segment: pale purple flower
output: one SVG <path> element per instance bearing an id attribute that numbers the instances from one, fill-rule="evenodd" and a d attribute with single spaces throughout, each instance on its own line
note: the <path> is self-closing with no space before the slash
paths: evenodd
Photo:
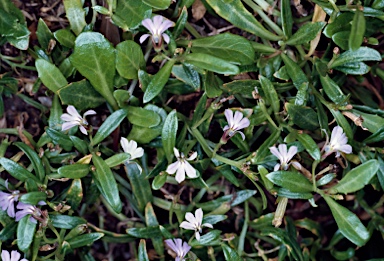
<path id="1" fill-rule="evenodd" d="M 331 138 L 328 144 L 328 142 L 327 142 L 323 149 L 326 153 L 323 155 L 323 159 L 324 158 L 331 154 L 331 153 L 336 152 L 336 157 L 340 157 L 340 152 L 342 152 L 348 154 L 352 153 L 352 148 L 348 143 L 347 145 L 348 139 L 340 126 L 335 126 L 337 127 L 334 127 L 331 134 Z"/>
<path id="2" fill-rule="evenodd" d="M 144 152 L 143 148 L 137 146 L 137 142 L 133 140 L 129 141 L 125 138 L 122 137 L 120 141 L 120 143 L 125 153 L 129 153 L 131 156 L 128 162 L 129 164 L 130 160 L 131 160 L 142 157 L 144 153 Z M 142 173 L 142 169 L 140 165 L 138 163 L 137 165 L 140 171 L 140 173 Z"/>
<path id="3" fill-rule="evenodd" d="M 151 34 L 145 34 L 140 37 L 139 41 L 142 43 L 149 37 L 151 36 L 152 40 L 153 43 L 156 48 L 161 47 L 164 38 L 165 43 L 169 43 L 170 39 L 168 35 L 164 33 L 165 31 L 171 27 L 175 26 L 175 23 L 169 20 L 164 17 L 159 15 L 155 15 L 152 19 L 147 18 L 142 21 L 142 25 L 148 29 L 150 33 Z"/>
<path id="4" fill-rule="evenodd" d="M 18 201 L 19 196 L 20 192 L 18 190 L 12 191 L 8 189 L 8 181 L 5 181 L 5 185 L 6 187 L 11 193 L 0 192 L 0 206 L 4 212 L 6 209 L 7 211 L 8 216 L 13 217 L 11 218 L 15 217 L 15 209 L 14 205 L 16 201 Z"/>
<path id="5" fill-rule="evenodd" d="M 277 149 L 275 146 L 269 148 L 272 154 L 276 156 L 280 161 L 280 163 L 277 163 L 274 168 L 274 171 L 276 171 L 280 169 L 281 167 L 283 170 L 287 170 L 290 164 L 291 164 L 290 161 L 294 156 L 297 153 L 298 149 L 296 146 L 291 146 L 288 151 L 287 149 L 287 145 L 285 144 L 280 144 Z"/>
<path id="6" fill-rule="evenodd" d="M 80 130 L 83 134 L 87 135 L 87 131 L 85 127 L 86 126 L 88 126 L 88 123 L 85 118 L 88 115 L 94 115 L 97 113 L 93 110 L 89 110 L 84 113 L 82 118 L 80 115 L 77 111 L 75 107 L 71 105 L 70 104 L 67 108 L 67 113 L 62 114 L 61 117 L 62 120 L 65 121 L 62 125 L 62 131 L 67 130 L 75 126 L 79 126 Z"/>
<path id="7" fill-rule="evenodd" d="M 197 156 L 197 152 L 195 152 L 188 158 L 185 157 L 183 153 L 179 153 L 178 149 L 174 148 L 174 153 L 177 159 L 177 161 L 169 165 L 166 170 L 167 173 L 172 174 L 176 173 L 176 174 L 175 178 L 178 183 L 180 183 L 185 180 L 185 174 L 190 178 L 196 178 L 197 176 L 196 169 L 192 167 L 188 161 L 194 160 Z"/>
<path id="8" fill-rule="evenodd" d="M 189 230 L 194 230 L 196 238 L 199 242 L 200 238 L 200 234 L 202 231 L 202 227 L 206 227 L 213 228 L 212 224 L 208 223 L 206 223 L 202 224 L 203 214 L 203 212 L 201 208 L 200 208 L 195 211 L 195 215 L 194 216 L 191 212 L 187 212 L 185 216 L 185 219 L 188 221 L 183 221 L 180 225 L 180 227 Z"/>
<path id="9" fill-rule="evenodd" d="M 250 122 L 248 118 L 244 117 L 244 115 L 239 111 L 235 111 L 234 115 L 231 109 L 226 109 L 224 113 L 228 123 L 223 129 L 224 131 L 223 139 L 227 140 L 236 134 L 237 132 L 241 134 L 243 141 L 245 138 L 245 134 L 240 131 L 239 130 L 243 129 L 249 126 Z"/>
<path id="10" fill-rule="evenodd" d="M 28 261 L 28 260 L 24 258 L 20 260 L 21 254 L 17 251 L 13 250 L 12 252 L 11 250 L 11 254 L 6 250 L 2 250 L 1 257 L 2 261 Z"/>
<path id="11" fill-rule="evenodd" d="M 20 210 L 16 212 L 16 219 L 14 220 L 18 221 L 20 220 L 25 216 L 31 214 L 30 221 L 34 223 L 38 223 L 37 222 L 36 218 L 40 217 L 42 214 L 42 213 L 41 209 L 35 206 L 21 202 L 19 202 L 16 208 Z M 38 205 L 46 205 L 46 203 L 42 201 L 38 202 Z"/>
<path id="12" fill-rule="evenodd" d="M 192 247 L 188 245 L 187 242 L 183 242 L 182 239 L 178 238 L 174 239 L 169 239 L 165 240 L 165 242 L 170 249 L 175 252 L 176 256 L 175 261 L 183 261 L 186 259 L 184 259 L 187 254 L 191 248 Z"/>

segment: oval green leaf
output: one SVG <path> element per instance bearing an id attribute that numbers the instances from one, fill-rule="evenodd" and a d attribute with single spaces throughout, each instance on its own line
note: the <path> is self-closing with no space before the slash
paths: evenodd
<path id="1" fill-rule="evenodd" d="M 151 128 L 151 127 L 155 127 L 159 125 L 161 120 L 159 115 L 155 112 L 138 107 L 131 106 L 127 106 L 127 116 L 129 121 L 134 125 Z"/>
<path id="2" fill-rule="evenodd" d="M 202 69 L 215 72 L 220 74 L 229 75 L 234 75 L 239 74 L 239 67 L 230 63 L 225 60 L 207 54 L 199 53 L 191 53 L 187 55 L 186 55 L 184 61 Z"/>
<path id="3" fill-rule="evenodd" d="M 288 171 L 275 171 L 266 175 L 267 178 L 272 182 L 277 185 L 287 189 L 293 192 L 310 192 L 314 189 L 312 184 L 308 179 L 298 172 Z"/>
<path id="4" fill-rule="evenodd" d="M 89 173 L 90 169 L 89 165 L 85 164 L 71 164 L 73 165 L 68 165 L 60 167 L 57 171 L 62 177 L 73 179 L 77 179 L 85 177 Z"/>
<path id="5" fill-rule="evenodd" d="M 33 166 L 33 168 L 36 174 L 40 181 L 43 181 L 45 177 L 45 171 L 44 166 L 38 154 L 27 145 L 25 143 L 19 142 L 13 143 L 22 150 L 27 156 L 31 162 Z"/>
<path id="6" fill-rule="evenodd" d="M 31 221 L 30 220 L 30 215 L 27 215 L 20 220 L 17 227 L 17 245 L 20 251 L 27 252 L 29 249 L 35 235 L 36 225 L 36 224 Z"/>
<path id="7" fill-rule="evenodd" d="M 299 28 L 299 30 L 288 39 L 285 43 L 288 45 L 298 45 L 306 43 L 314 39 L 316 36 L 326 24 L 325 22 L 309 22 Z"/>
<path id="8" fill-rule="evenodd" d="M 116 111 L 109 116 L 99 128 L 98 131 L 92 141 L 92 146 L 96 145 L 102 141 L 112 133 L 115 129 L 119 127 L 120 123 L 123 121 L 127 114 L 126 110 L 122 109 L 121 109 L 117 111 Z"/>
<path id="9" fill-rule="evenodd" d="M 40 184 L 40 182 L 38 178 L 27 170 L 12 160 L 5 158 L 0 158 L 0 163 L 5 170 L 12 176 L 20 181 L 24 182 L 28 180 L 29 179 L 31 179 L 37 183 Z"/>
<path id="10" fill-rule="evenodd" d="M 138 69 L 145 69 L 145 62 L 143 53 L 141 48 L 138 44 L 131 40 L 127 40 L 118 44 L 116 47 L 116 68 L 120 75 L 125 78 L 130 79 L 138 79 Z"/>
<path id="11" fill-rule="evenodd" d="M 66 79 L 59 69 L 53 64 L 43 59 L 37 59 L 35 63 L 36 68 L 38 72 L 39 77 L 45 86 L 50 90 L 54 92 L 58 91 L 61 88 L 67 85 L 68 83 Z"/>
<path id="12" fill-rule="evenodd" d="M 382 59 L 380 53 L 374 49 L 367 47 L 361 47 L 356 50 L 350 50 L 346 51 L 343 53 L 337 58 L 334 61 L 331 65 L 330 68 L 334 68 L 340 66 L 345 66 L 345 64 L 351 63 L 355 63 L 365 61 L 381 61 Z"/>
<path id="13" fill-rule="evenodd" d="M 353 50 L 357 50 L 361 45 L 363 41 L 366 28 L 366 23 L 365 19 L 364 14 L 363 12 L 359 10 L 360 6 L 359 4 L 356 9 L 354 17 L 352 22 L 352 26 L 349 37 L 349 49 Z"/>
<path id="14" fill-rule="evenodd" d="M 112 208 L 116 213 L 120 213 L 122 208 L 122 203 L 120 199 L 119 192 L 116 181 L 111 170 L 102 158 L 93 153 L 92 156 L 92 161 L 96 169 L 93 173 L 98 188 L 101 193 Z"/>
<path id="15" fill-rule="evenodd" d="M 175 146 L 178 126 L 178 121 L 177 114 L 176 110 L 172 110 L 168 115 L 164 123 L 164 125 L 162 131 L 162 143 L 164 151 L 169 163 L 172 161 L 173 157 L 173 150 Z"/>

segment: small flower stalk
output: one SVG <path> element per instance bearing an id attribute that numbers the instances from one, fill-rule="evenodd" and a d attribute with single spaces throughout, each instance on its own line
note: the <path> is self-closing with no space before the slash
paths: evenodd
<path id="1" fill-rule="evenodd" d="M 236 111 L 233 113 L 230 109 L 226 109 L 224 113 L 228 123 L 223 129 L 224 133 L 222 137 L 220 142 L 225 145 L 229 139 L 237 133 L 241 135 L 242 139 L 245 140 L 245 136 L 243 132 L 239 131 L 249 126 L 250 122 L 248 118 L 244 117 L 244 116 L 240 111 Z"/>
<path id="2" fill-rule="evenodd" d="M 21 254 L 17 251 L 13 250 L 10 254 L 9 251 L 5 250 L 2 250 L 1 256 L 1 260 L 4 261 L 28 261 L 28 260 L 24 258 L 20 260 L 21 256 Z"/>
<path id="3" fill-rule="evenodd" d="M 167 167 L 166 172 L 170 174 L 176 174 L 175 178 L 178 183 L 184 182 L 186 174 L 189 178 L 195 178 L 197 177 L 197 173 L 196 169 L 192 167 L 190 163 L 187 161 L 191 161 L 197 158 L 197 152 L 194 152 L 190 157 L 186 158 L 183 153 L 180 153 L 178 149 L 174 147 L 174 155 L 176 156 L 177 160 L 177 161 L 171 164 Z"/>
<path id="4" fill-rule="evenodd" d="M 121 147 L 122 147 L 124 152 L 130 154 L 131 156 L 129 160 L 126 162 L 129 164 L 131 160 L 138 159 L 136 158 L 141 158 L 144 154 L 144 149 L 140 147 L 138 147 L 137 142 L 133 140 L 130 141 L 123 137 L 122 137 L 120 141 Z M 140 165 L 136 163 L 140 171 L 140 175 L 142 173 L 142 169 Z"/>
<path id="5" fill-rule="evenodd" d="M 168 239 L 164 241 L 171 250 L 176 254 L 175 257 L 175 261 L 182 261 L 186 260 L 185 257 L 190 250 L 191 248 L 192 247 L 188 245 L 187 242 L 183 242 L 182 239 L 178 238 L 174 239 Z"/>
<path id="6" fill-rule="evenodd" d="M 84 113 L 82 117 L 81 116 L 77 111 L 75 107 L 71 105 L 70 104 L 67 108 L 67 113 L 62 114 L 61 117 L 62 120 L 65 121 L 62 125 L 62 131 L 64 131 L 73 128 L 71 127 L 79 126 L 80 130 L 84 135 L 88 135 L 87 130 L 88 126 L 88 122 L 86 121 L 85 117 L 89 115 L 94 115 L 97 113 L 93 110 L 89 110 Z"/>
<path id="7" fill-rule="evenodd" d="M 142 25 L 149 30 L 150 34 L 145 34 L 140 37 L 139 41 L 142 43 L 150 36 L 154 47 L 156 51 L 160 50 L 163 45 L 163 39 L 167 44 L 168 42 L 169 44 L 170 38 L 166 33 L 163 33 L 171 27 L 175 26 L 175 23 L 169 20 L 164 17 L 159 15 L 155 15 L 152 19 L 147 18 L 142 21 Z"/>
<path id="8" fill-rule="evenodd" d="M 290 162 L 293 157 L 294 157 L 298 150 L 299 149 L 295 146 L 291 146 L 288 151 L 286 144 L 280 144 L 277 149 L 275 146 L 269 148 L 271 153 L 275 156 L 280 160 L 280 163 L 277 163 L 274 167 L 274 171 L 276 171 L 280 169 L 287 170 L 290 164 L 294 164 L 297 169 L 301 169 L 301 165 L 298 162 L 294 161 L 295 162 Z"/>
<path id="9" fill-rule="evenodd" d="M 206 223 L 202 224 L 203 214 L 203 212 L 201 208 L 200 208 L 195 211 L 195 215 L 194 216 L 191 212 L 187 212 L 184 218 L 188 221 L 183 221 L 180 225 L 180 227 L 189 230 L 194 230 L 195 232 L 195 234 L 196 240 L 200 241 L 200 233 L 202 233 L 202 227 L 206 227 L 213 228 L 212 224 Z"/>
<path id="10" fill-rule="evenodd" d="M 9 190 L 8 185 L 8 181 L 5 181 L 5 185 L 6 187 L 11 193 L 0 192 L 0 207 L 1 207 L 3 211 L 7 211 L 8 216 L 12 217 L 13 219 L 15 216 L 15 202 L 17 202 L 19 198 L 20 194 L 21 193 L 17 190 L 13 191 Z"/>
<path id="11" fill-rule="evenodd" d="M 335 152 L 336 154 L 336 158 L 340 157 L 341 153 L 349 154 L 352 153 L 352 149 L 351 145 L 347 144 L 348 143 L 348 139 L 345 134 L 343 130 L 340 126 L 337 126 L 333 128 L 330 141 L 328 143 L 328 137 L 327 135 L 327 140 L 325 145 L 323 149 L 325 153 L 322 157 L 324 159 L 331 154 Z"/>

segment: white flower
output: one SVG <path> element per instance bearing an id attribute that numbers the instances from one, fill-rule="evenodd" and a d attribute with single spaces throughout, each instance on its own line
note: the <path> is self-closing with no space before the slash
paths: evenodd
<path id="1" fill-rule="evenodd" d="M 297 152 L 298 150 L 299 149 L 295 146 L 291 146 L 288 151 L 287 149 L 287 145 L 285 144 L 281 144 L 278 146 L 278 150 L 275 146 L 269 148 L 272 154 L 276 156 L 280 161 L 280 163 L 277 163 L 274 168 L 274 171 L 276 171 L 280 169 L 280 167 L 285 170 L 287 170 L 290 164 L 290 161 Z"/>
<path id="2" fill-rule="evenodd" d="M 64 121 L 67 121 L 62 124 L 62 131 L 67 130 L 75 126 L 79 126 L 80 130 L 83 134 L 87 135 L 87 132 L 84 126 L 88 126 L 88 122 L 84 118 L 88 115 L 94 115 L 97 113 L 93 110 L 89 110 L 84 113 L 82 118 L 80 115 L 77 111 L 75 107 L 71 105 L 70 104 L 67 108 L 67 113 L 62 114 L 60 118 Z"/>
<path id="3" fill-rule="evenodd" d="M 19 192 L 18 190 L 12 191 L 8 189 L 8 181 L 5 181 L 5 185 L 6 187 L 11 193 L 0 192 L 0 206 L 4 212 L 6 209 L 7 211 L 8 216 L 13 217 L 15 217 L 15 209 L 14 205 L 16 201 L 18 201 L 19 195 L 20 197 Z"/>
<path id="4" fill-rule="evenodd" d="M 213 228 L 212 224 L 206 223 L 202 224 L 203 214 L 203 212 L 201 208 L 200 208 L 195 211 L 195 217 L 191 212 L 187 212 L 185 216 L 185 219 L 188 221 L 183 221 L 180 225 L 182 228 L 190 230 L 194 230 L 196 238 L 199 242 L 200 238 L 200 234 L 202 231 L 202 227 L 206 227 Z"/>
<path id="5" fill-rule="evenodd" d="M 2 250 L 1 257 L 2 261 L 28 261 L 28 260 L 24 258 L 20 260 L 21 254 L 15 250 L 11 252 L 11 254 L 7 251 L 6 250 Z"/>
<path id="6" fill-rule="evenodd" d="M 130 160 L 131 160 L 142 157 L 144 153 L 144 152 L 143 148 L 137 146 L 137 142 L 133 140 L 129 141 L 125 138 L 122 137 L 120 141 L 120 143 L 125 153 L 129 153 L 131 156 L 128 162 L 129 164 Z M 142 173 L 142 169 L 140 165 L 138 163 L 137 166 L 139 168 L 140 172 L 140 174 Z"/>
<path id="7" fill-rule="evenodd" d="M 165 240 L 165 242 L 171 250 L 173 250 L 176 254 L 176 256 L 175 261 L 182 261 L 186 260 L 184 258 L 191 248 L 186 242 L 183 243 L 182 239 L 178 238 L 174 239 L 169 239 Z"/>
<path id="8" fill-rule="evenodd" d="M 150 34 L 145 34 L 140 37 L 139 41 L 142 43 L 149 37 L 151 36 L 152 40 L 153 43 L 155 47 L 160 47 L 162 44 L 162 40 L 163 38 L 166 43 L 169 43 L 170 39 L 168 35 L 164 33 L 165 31 L 171 27 L 175 26 L 175 23 L 159 15 L 157 15 L 152 18 L 152 20 L 148 18 L 142 21 L 142 25 L 147 28 L 150 32 Z"/>
<path id="9" fill-rule="evenodd" d="M 325 153 L 322 158 L 324 158 L 331 154 L 331 153 L 336 152 L 336 157 L 340 157 L 340 152 L 342 152 L 348 154 L 352 153 L 352 148 L 348 143 L 347 145 L 348 139 L 340 126 L 335 126 L 337 127 L 334 127 L 331 134 L 331 138 L 329 143 L 327 142 L 323 149 L 324 149 Z"/>
<path id="10" fill-rule="evenodd" d="M 223 136 L 224 137 L 229 137 L 224 139 L 226 139 L 226 140 L 235 135 L 237 132 L 241 134 L 243 140 L 245 139 L 245 135 L 241 132 L 239 130 L 243 129 L 249 126 L 250 122 L 248 118 L 244 117 L 244 115 L 239 111 L 235 111 L 234 116 L 233 113 L 230 109 L 226 109 L 224 113 L 228 123 L 223 129 L 225 132 Z"/>
<path id="11" fill-rule="evenodd" d="M 177 159 L 177 161 L 171 164 L 167 167 L 166 172 L 170 174 L 174 174 L 176 171 L 176 175 L 175 178 L 178 183 L 180 183 L 185 180 L 185 175 L 186 173 L 189 178 L 196 178 L 197 176 L 196 171 L 197 170 L 192 167 L 188 161 L 194 160 L 197 156 L 197 152 L 194 152 L 189 158 L 185 158 L 184 154 L 182 153 L 180 154 L 178 149 L 174 148 L 174 153 Z"/>

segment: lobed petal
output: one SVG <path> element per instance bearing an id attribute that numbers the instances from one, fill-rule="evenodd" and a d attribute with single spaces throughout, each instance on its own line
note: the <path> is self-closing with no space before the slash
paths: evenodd
<path id="1" fill-rule="evenodd" d="M 76 122 L 66 122 L 62 124 L 62 131 L 64 131 L 72 128 L 73 127 L 80 125 Z"/>
<path id="2" fill-rule="evenodd" d="M 146 20 L 145 18 L 142 22 L 142 25 L 149 30 L 152 35 L 156 33 L 156 29 L 154 24 L 152 20 L 148 18 Z"/>
<path id="3" fill-rule="evenodd" d="M 239 111 L 235 111 L 234 116 L 234 125 L 237 126 L 243 118 L 245 116 Z"/>
<path id="4" fill-rule="evenodd" d="M 180 158 L 180 154 L 178 149 L 174 147 L 173 149 L 174 151 L 174 155 L 177 157 L 175 158 Z"/>
<path id="5" fill-rule="evenodd" d="M 193 224 L 196 223 L 196 219 L 194 215 L 190 212 L 188 212 L 185 214 L 185 218 L 189 223 Z"/>
<path id="6" fill-rule="evenodd" d="M 180 227 L 188 230 L 195 230 L 195 228 L 191 223 L 184 221 L 180 224 L 179 228 Z"/>
<path id="7" fill-rule="evenodd" d="M 81 132 L 85 135 L 88 135 L 87 131 L 84 126 L 80 125 L 79 127 Z"/>
<path id="8" fill-rule="evenodd" d="M 83 114 L 83 118 L 84 118 L 89 115 L 96 115 L 97 113 L 93 110 L 89 110 L 87 111 Z"/>
<path id="9" fill-rule="evenodd" d="M 149 37 L 150 37 L 150 34 L 144 34 L 139 38 L 139 42 L 142 43 Z"/>
<path id="10" fill-rule="evenodd" d="M 224 113 L 228 123 L 229 127 L 230 128 L 234 126 L 234 120 L 232 111 L 230 109 L 226 109 Z"/>
<path id="11" fill-rule="evenodd" d="M 170 37 L 165 33 L 163 33 L 162 36 L 164 40 L 167 44 L 170 42 Z"/>
<path id="12" fill-rule="evenodd" d="M 195 152 L 188 158 L 187 159 L 188 161 L 192 161 L 192 160 L 196 159 L 197 155 L 197 152 Z"/>
<path id="13" fill-rule="evenodd" d="M 192 167 L 190 163 L 186 162 L 184 164 L 184 169 L 186 173 L 189 178 L 196 178 L 196 176 L 197 178 L 196 169 Z"/>
<path id="14" fill-rule="evenodd" d="M 245 117 L 245 118 L 242 119 L 238 124 L 236 129 L 238 130 L 243 129 L 249 126 L 250 125 L 250 121 L 249 119 Z"/>
<path id="15" fill-rule="evenodd" d="M 174 174 L 180 167 L 180 163 L 181 162 L 177 161 L 171 164 L 167 167 L 166 172 L 170 174 Z"/>
<path id="16" fill-rule="evenodd" d="M 70 105 L 67 108 L 67 110 L 68 114 L 72 115 L 74 117 L 79 118 L 77 119 L 82 119 L 80 114 L 78 112 L 74 106 Z"/>
<path id="17" fill-rule="evenodd" d="M 198 208 L 195 212 L 195 216 L 196 220 L 198 223 L 199 224 L 203 223 L 202 222 L 203 216 L 203 212 L 201 208 Z"/>
<path id="18" fill-rule="evenodd" d="M 22 255 L 18 252 L 14 250 L 14 251 L 11 252 L 11 261 L 19 261 L 19 260 L 21 256 Z"/>
<path id="19" fill-rule="evenodd" d="M 3 249 L 1 255 L 2 261 L 11 261 L 10 257 L 10 253 L 8 251 L 4 250 Z"/>
<path id="20" fill-rule="evenodd" d="M 297 146 L 291 146 L 288 151 L 287 156 L 287 162 L 288 162 L 294 157 L 298 150 Z"/>
<path id="21" fill-rule="evenodd" d="M 180 166 L 177 170 L 175 178 L 178 183 L 180 183 L 184 181 L 185 179 L 185 171 L 183 165 L 180 165 Z"/>

